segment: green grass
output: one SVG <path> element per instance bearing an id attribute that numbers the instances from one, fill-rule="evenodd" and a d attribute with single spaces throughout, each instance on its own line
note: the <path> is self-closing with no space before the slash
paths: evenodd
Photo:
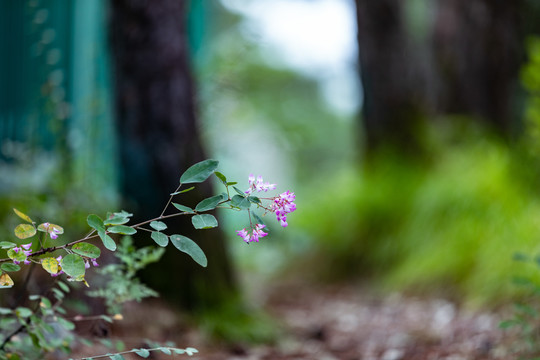
<path id="1" fill-rule="evenodd" d="M 511 283 L 514 276 L 528 276 L 540 280 L 540 269 L 514 261 L 514 253 L 521 253 L 534 256 L 540 253 L 540 183 L 537 174 L 540 161 L 500 143 L 476 136 L 470 140 L 440 142 L 431 155 L 429 161 L 415 161 L 385 154 L 378 158 L 362 170 L 349 169 L 327 180 L 323 191 L 309 197 L 312 206 L 306 209 L 299 200 L 298 218 L 303 227 L 313 238 L 315 250 L 311 253 L 310 261 L 316 261 L 318 274 L 328 280 L 370 278 L 383 288 L 448 296 L 478 304 L 495 304 L 517 295 L 520 290 Z"/>

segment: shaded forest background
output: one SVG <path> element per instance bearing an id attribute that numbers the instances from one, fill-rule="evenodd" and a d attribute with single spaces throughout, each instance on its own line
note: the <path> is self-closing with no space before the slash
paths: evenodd
<path id="1" fill-rule="evenodd" d="M 233 235 L 244 219 L 220 212 L 221 232 L 191 234 L 209 254 L 209 269 L 200 270 L 174 252 L 142 276 L 174 304 L 206 310 L 243 301 L 242 296 L 254 301 L 268 279 L 297 278 L 303 281 L 369 282 L 377 288 L 440 295 L 481 305 L 502 303 L 519 293 L 511 281 L 512 275 L 538 276 L 533 264 L 514 261 L 515 253 L 534 258 L 538 254 L 540 212 L 538 138 L 540 71 L 540 44 L 536 38 L 539 9 L 534 1 L 451 1 L 391 0 L 347 2 L 357 24 L 357 54 L 345 66 L 347 79 L 329 90 L 327 80 L 337 76 L 331 70 L 301 71 L 287 64 L 249 21 L 249 5 L 240 1 L 206 2 L 103 0 L 79 2 L 13 0 L 0 3 L 0 139 L 0 213 L 5 235 L 12 232 L 11 207 L 64 225 L 67 240 L 84 232 L 86 215 L 124 207 L 143 219 L 159 214 L 180 173 L 188 166 L 209 156 L 220 160 L 225 174 L 246 186 L 249 173 L 260 174 L 297 194 L 298 211 L 291 216 L 287 231 L 272 227 L 272 238 L 250 247 Z M 332 105 L 332 96 L 348 102 L 344 110 Z M 182 274 L 174 288 L 164 273 Z M 217 190 L 203 187 L 191 202 Z M 183 232 L 190 224 L 173 224 Z"/>

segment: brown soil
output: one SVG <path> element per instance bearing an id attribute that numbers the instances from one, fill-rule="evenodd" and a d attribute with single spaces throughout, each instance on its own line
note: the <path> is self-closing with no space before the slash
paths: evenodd
<path id="1" fill-rule="evenodd" d="M 239 341 L 237 345 L 217 345 L 210 342 L 195 328 L 185 325 L 174 312 L 164 305 L 154 301 L 132 305 L 126 309 L 125 318 L 113 331 L 112 335 L 122 338 L 129 348 L 144 346 L 138 339 L 149 338 L 159 341 L 173 340 L 180 348 L 190 346 L 198 349 L 199 353 L 190 359 L 209 360 L 258 360 L 303 359 L 326 360 L 342 359 L 347 360 L 419 360 L 514 359 L 518 356 L 511 354 L 512 336 L 497 328 L 501 318 L 493 313 L 467 311 L 444 299 L 421 299 L 401 296 L 397 294 L 382 297 L 371 295 L 352 287 L 311 287 L 291 285 L 273 288 L 265 300 L 265 309 L 283 324 L 283 337 L 274 345 L 246 345 Z M 78 357 L 107 353 L 106 349 L 92 348 L 79 349 Z M 170 356 L 157 355 L 152 359 L 170 359 Z M 141 359 L 134 355 L 127 355 L 126 359 Z M 183 354 L 173 358 L 189 358 Z"/>

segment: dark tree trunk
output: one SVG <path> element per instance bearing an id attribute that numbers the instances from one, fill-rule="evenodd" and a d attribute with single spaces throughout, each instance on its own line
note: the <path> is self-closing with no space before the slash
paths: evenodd
<path id="1" fill-rule="evenodd" d="M 133 210 L 138 219 L 148 219 L 159 215 L 171 192 L 176 189 L 181 173 L 191 165 L 205 158 L 197 124 L 194 97 L 194 86 L 189 67 L 186 31 L 186 1 L 172 0 L 111 0 L 111 28 L 113 53 L 115 60 L 118 121 L 122 175 L 121 187 L 127 209 Z M 235 284 L 222 233 L 216 230 L 195 231 L 189 220 L 185 218 L 168 222 L 167 234 L 180 234 L 190 237 L 202 247 L 208 258 L 208 268 L 203 269 L 186 256 L 170 245 L 163 260 L 144 274 L 143 278 L 166 298 L 188 308 L 212 306 L 235 292 Z M 189 205 L 213 194 L 209 184 L 204 183 L 178 201 Z"/>
<path id="2" fill-rule="evenodd" d="M 518 73 L 523 59 L 524 38 L 520 26 L 520 12 L 523 8 L 521 0 L 506 1 L 502 0 L 439 0 L 437 4 L 436 19 L 433 31 L 433 42 L 434 56 L 440 77 L 438 103 L 438 111 L 445 113 L 456 113 L 474 116 L 486 122 L 503 135 L 511 133 L 517 127 L 516 118 L 518 118 L 515 103 L 519 81 Z"/>
<path id="3" fill-rule="evenodd" d="M 419 146 L 417 126 L 422 119 L 423 107 L 422 91 L 418 77 L 419 73 L 415 66 L 415 59 L 411 50 L 402 11 L 403 0 L 356 0 L 358 28 L 358 37 L 360 70 L 364 95 L 362 115 L 368 152 L 386 146 L 390 146 L 406 152 L 416 152 Z"/>

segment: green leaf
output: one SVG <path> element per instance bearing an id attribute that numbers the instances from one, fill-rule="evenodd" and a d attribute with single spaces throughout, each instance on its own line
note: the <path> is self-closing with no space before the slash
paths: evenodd
<path id="1" fill-rule="evenodd" d="M 196 186 L 191 186 L 193 187 L 190 187 L 186 189 L 179 191 L 178 194 L 180 194 L 188 192 L 196 188 L 194 187 Z"/>
<path id="2" fill-rule="evenodd" d="M 170 349 L 169 348 L 161 347 L 158 349 L 165 354 L 170 355 L 172 355 L 172 353 Z"/>
<path id="3" fill-rule="evenodd" d="M 261 202 L 260 198 L 259 198 L 255 196 L 248 196 L 247 199 L 251 202 L 256 204 L 259 205 L 261 204 Z"/>
<path id="4" fill-rule="evenodd" d="M 117 246 L 113 239 L 103 231 L 101 230 L 97 232 L 102 241 L 104 246 L 109 250 L 111 251 L 115 251 L 117 247 Z"/>
<path id="5" fill-rule="evenodd" d="M 23 251 L 16 252 L 12 249 L 9 249 L 7 252 L 8 257 L 13 260 L 21 262 L 25 261 L 27 258 Z"/>
<path id="6" fill-rule="evenodd" d="M 109 232 L 112 233 L 116 233 L 124 235 L 132 235 L 136 233 L 138 231 L 137 230 L 131 227 L 123 225 L 117 225 L 107 228 L 108 233 Z"/>
<path id="7" fill-rule="evenodd" d="M 177 209 L 183 212 L 191 213 L 195 212 L 191 208 L 180 204 L 174 203 L 172 203 Z"/>
<path id="8" fill-rule="evenodd" d="M 167 229 L 167 225 L 163 222 L 159 221 L 152 221 L 149 226 L 158 231 L 161 231 Z"/>
<path id="9" fill-rule="evenodd" d="M 198 350 L 194 348 L 190 347 L 189 347 L 185 349 L 186 353 L 190 356 L 191 356 L 196 353 L 198 353 Z"/>
<path id="10" fill-rule="evenodd" d="M 238 182 L 228 182 L 226 185 L 230 186 L 238 184 Z"/>
<path id="11" fill-rule="evenodd" d="M 94 259 L 96 259 L 100 257 L 101 251 L 98 247 L 92 244 L 84 242 L 80 242 L 73 245 L 71 249 L 74 252 L 79 255 Z"/>
<path id="12" fill-rule="evenodd" d="M 29 216 L 14 208 L 13 209 L 13 210 L 17 216 L 26 221 L 30 223 L 34 223 L 33 222 Z"/>
<path id="13" fill-rule="evenodd" d="M 125 360 L 125 358 L 120 354 L 113 354 L 108 357 L 112 360 Z"/>
<path id="14" fill-rule="evenodd" d="M 218 161 L 209 159 L 195 164 L 186 170 L 182 175 L 180 179 L 180 183 L 184 184 L 193 183 L 199 183 L 205 181 L 217 168 L 219 163 Z"/>
<path id="15" fill-rule="evenodd" d="M 187 254 L 192 257 L 195 262 L 204 267 L 208 266 L 207 265 L 207 259 L 202 249 L 192 240 L 187 237 L 180 235 L 171 235 L 170 238 L 173 245 L 179 250 Z"/>
<path id="16" fill-rule="evenodd" d="M 112 215 L 111 217 L 106 219 L 103 221 L 104 225 L 121 225 L 129 222 L 130 219 L 127 217 L 116 215 Z"/>
<path id="17" fill-rule="evenodd" d="M 166 247 L 168 245 L 169 239 L 167 235 L 160 232 L 154 231 L 153 233 L 152 231 L 151 237 L 158 245 L 162 247 Z"/>
<path id="18" fill-rule="evenodd" d="M 245 197 L 246 194 L 235 186 L 233 186 L 233 188 L 240 196 Z"/>
<path id="19" fill-rule="evenodd" d="M 12 242 L 6 241 L 1 241 L 0 244 L 0 248 L 3 249 L 9 249 L 17 246 L 18 245 Z"/>
<path id="20" fill-rule="evenodd" d="M 225 176 L 221 173 L 217 171 L 216 172 L 215 170 L 214 175 L 216 175 L 221 182 L 225 185 L 227 185 L 227 180 Z"/>
<path id="21" fill-rule="evenodd" d="M 70 289 L 68 285 L 61 281 L 58 281 L 57 285 L 65 292 L 68 293 L 70 292 Z"/>
<path id="22" fill-rule="evenodd" d="M 84 276 L 85 272 L 85 263 L 82 257 L 78 255 L 72 254 L 67 254 L 61 261 L 61 266 L 63 271 L 70 277 L 77 278 L 81 276 Z"/>
<path id="23" fill-rule="evenodd" d="M 237 207 L 241 209 L 248 209 L 251 207 L 251 203 L 248 199 L 243 196 L 237 195 L 236 195 L 232 197 L 231 201 L 231 205 Z"/>
<path id="24" fill-rule="evenodd" d="M 150 352 L 146 349 L 143 348 L 139 349 L 135 349 L 131 350 L 133 351 L 138 355 L 144 358 L 148 358 L 150 356 Z"/>
<path id="25" fill-rule="evenodd" d="M 260 224 L 265 225 L 265 224 L 261 217 L 260 218 L 257 214 L 253 213 L 252 214 L 258 224 Z M 268 228 L 266 228 L 265 231 L 268 231 Z"/>
<path id="26" fill-rule="evenodd" d="M 8 272 L 15 272 L 20 270 L 20 266 L 12 263 L 3 263 L 0 267 L 3 271 Z"/>
<path id="27" fill-rule="evenodd" d="M 25 307 L 17 307 L 15 310 L 15 312 L 17 316 L 22 318 L 26 318 L 30 317 L 33 313 L 32 310 L 29 309 Z"/>
<path id="28" fill-rule="evenodd" d="M 16 237 L 20 239 L 25 239 L 34 236 L 37 232 L 35 227 L 33 225 L 29 224 L 20 224 L 18 225 L 17 225 L 14 231 Z"/>
<path id="29" fill-rule="evenodd" d="M 217 195 L 203 200 L 196 205 L 195 210 L 201 212 L 208 211 L 216 208 L 216 207 L 223 199 L 222 195 Z"/>
<path id="30" fill-rule="evenodd" d="M 216 218 L 212 215 L 208 214 L 204 214 L 200 215 L 196 215 L 191 218 L 193 226 L 197 229 L 208 229 L 213 228 L 218 226 L 218 222 Z"/>
<path id="31" fill-rule="evenodd" d="M 0 315 L 5 315 L 12 314 L 13 310 L 9 308 L 0 307 Z"/>
<path id="32" fill-rule="evenodd" d="M 71 331 L 75 329 L 75 324 L 59 316 L 57 317 L 56 318 L 57 322 L 65 329 L 69 331 Z"/>
<path id="33" fill-rule="evenodd" d="M 102 219 L 98 216 L 94 214 L 90 214 L 87 218 L 87 222 L 89 226 L 95 229 L 99 232 L 100 231 L 104 231 L 105 229 L 104 223 Z"/>

